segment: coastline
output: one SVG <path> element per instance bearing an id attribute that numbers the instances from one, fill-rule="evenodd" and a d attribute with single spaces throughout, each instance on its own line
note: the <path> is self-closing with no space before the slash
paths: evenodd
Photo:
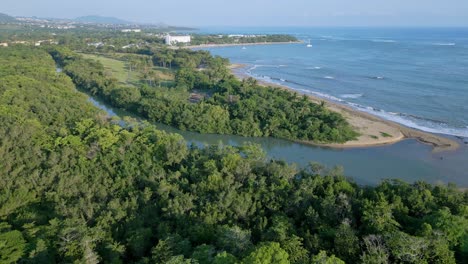
<path id="1" fill-rule="evenodd" d="M 324 101 L 329 110 L 342 114 L 350 124 L 353 127 L 361 134 L 357 139 L 343 143 L 321 144 L 308 141 L 300 141 L 301 143 L 335 148 L 357 148 L 379 146 L 397 143 L 405 139 L 415 139 L 422 143 L 433 146 L 433 152 L 437 152 L 453 151 L 461 147 L 456 141 L 442 136 L 414 129 L 392 121 L 387 120 L 369 113 L 363 112 L 346 105 L 340 104 L 331 100 L 312 95 L 305 95 L 311 100 L 317 103 Z M 239 71 L 239 70 L 247 66 L 243 64 L 231 64 L 229 68 L 232 74 L 241 80 L 247 78 L 252 77 Z M 288 90 L 302 96 L 298 91 L 290 87 L 284 85 L 274 84 L 257 79 L 259 85 Z"/>
<path id="2" fill-rule="evenodd" d="M 290 41 L 288 42 L 267 42 L 247 43 L 239 43 L 219 44 L 206 44 L 196 45 L 184 46 L 183 48 L 193 49 L 202 48 L 217 48 L 222 47 L 241 46 L 249 46 L 268 45 L 275 45 L 294 44 L 299 44 L 304 42 L 302 41 Z"/>

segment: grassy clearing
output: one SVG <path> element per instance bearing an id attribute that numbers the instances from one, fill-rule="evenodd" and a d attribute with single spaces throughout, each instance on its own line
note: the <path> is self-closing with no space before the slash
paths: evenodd
<path id="1" fill-rule="evenodd" d="M 85 58 L 100 61 L 103 65 L 105 69 L 107 74 L 112 77 L 117 79 L 120 83 L 130 85 L 134 85 L 143 81 L 139 72 L 135 71 L 129 71 L 129 66 L 127 62 L 123 60 L 115 59 L 93 54 L 82 54 Z M 156 67 L 152 67 L 158 79 L 161 80 L 161 85 L 166 86 L 171 85 L 174 80 L 174 74 L 172 70 L 166 68 Z M 117 56 L 117 58 L 124 58 L 121 56 Z"/>
<path id="2" fill-rule="evenodd" d="M 139 80 L 136 72 L 130 72 L 129 74 L 128 68 L 125 62 L 118 60 L 96 55 L 90 54 L 82 54 L 85 58 L 100 61 L 103 65 L 106 71 L 106 73 L 115 78 L 121 83 L 129 84 L 130 83 L 138 82 Z"/>
<path id="3" fill-rule="evenodd" d="M 154 65 L 153 70 L 155 70 L 158 77 L 159 78 L 164 82 L 170 82 L 174 81 L 175 75 L 173 69 L 165 68 L 163 67 L 155 66 Z M 113 53 L 112 56 L 113 57 L 118 60 L 125 61 L 127 56 L 130 54 L 122 53 Z M 131 56 L 138 57 L 146 57 L 146 55 L 135 54 L 131 54 Z"/>

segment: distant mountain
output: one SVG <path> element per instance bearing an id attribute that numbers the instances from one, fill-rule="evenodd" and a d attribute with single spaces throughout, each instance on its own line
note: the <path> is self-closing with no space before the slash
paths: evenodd
<path id="1" fill-rule="evenodd" d="M 0 23 L 5 23 L 16 22 L 16 19 L 13 17 L 6 14 L 0 13 Z"/>
<path id="2" fill-rule="evenodd" d="M 134 23 L 117 18 L 113 17 L 106 17 L 94 15 L 90 16 L 85 16 L 79 17 L 74 19 L 74 21 L 86 23 L 105 24 L 134 24 Z"/>

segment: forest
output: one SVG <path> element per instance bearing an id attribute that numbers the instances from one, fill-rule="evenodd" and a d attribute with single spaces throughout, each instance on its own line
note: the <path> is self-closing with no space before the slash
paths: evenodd
<path id="1" fill-rule="evenodd" d="M 360 186 L 344 176 L 340 168 L 326 168 L 316 163 L 302 169 L 281 161 L 269 159 L 258 145 L 248 144 L 240 147 L 212 146 L 201 148 L 187 144 L 180 135 L 167 133 L 146 122 L 122 122 L 108 117 L 89 102 L 86 95 L 76 89 L 73 79 L 78 78 L 56 70 L 56 60 L 72 68 L 76 54 L 29 47 L 9 47 L 0 53 L 0 165 L 0 263 L 304 263 L 468 263 L 468 192 L 451 185 L 431 185 L 424 182 L 407 183 L 397 180 L 385 180 L 377 186 Z M 108 93 L 108 79 L 102 78 L 86 84 L 97 93 Z"/>
<path id="2" fill-rule="evenodd" d="M 230 36 L 228 35 L 214 35 L 198 34 L 194 34 L 192 37 L 191 45 L 214 44 L 238 44 L 261 43 L 288 42 L 297 42 L 298 40 L 297 38 L 289 35 L 274 34 L 272 35 L 251 35 L 253 36 L 235 35 Z"/>
<path id="3" fill-rule="evenodd" d="M 77 87 L 100 97 L 113 105 L 138 114 L 152 121 L 163 123 L 180 129 L 204 133 L 231 134 L 254 137 L 272 137 L 303 141 L 312 141 L 316 143 L 346 142 L 353 139 L 358 135 L 341 115 L 327 109 L 324 103 L 318 104 L 311 101 L 305 96 L 277 88 L 261 86 L 252 78 L 241 81 L 231 74 L 227 66 L 229 62 L 225 58 L 211 56 L 207 51 L 193 51 L 186 49 L 173 50 L 164 48 L 139 50 L 136 65 L 141 65 L 143 79 L 149 81 L 133 86 L 118 84 L 112 76 L 107 76 L 102 65 L 97 61 L 85 59 L 68 49 L 52 48 L 50 52 L 57 62 L 72 79 Z M 175 70 L 175 84 L 169 87 L 160 87 L 148 77 L 154 64 Z"/>

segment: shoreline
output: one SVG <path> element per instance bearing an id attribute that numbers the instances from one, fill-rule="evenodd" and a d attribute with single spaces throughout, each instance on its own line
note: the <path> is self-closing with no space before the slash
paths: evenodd
<path id="1" fill-rule="evenodd" d="M 415 139 L 424 144 L 432 146 L 434 153 L 457 150 L 460 146 L 456 141 L 439 135 L 411 128 L 395 122 L 384 119 L 375 115 L 358 110 L 346 105 L 327 99 L 318 96 L 306 94 L 309 99 L 316 103 L 325 102 L 328 109 L 335 112 L 342 114 L 350 124 L 357 132 L 361 134 L 357 139 L 343 143 L 321 144 L 308 141 L 297 141 L 301 143 L 341 149 L 346 148 L 360 148 L 393 144 L 401 141 L 405 139 Z M 239 79 L 252 78 L 247 74 L 238 71 L 248 65 L 236 63 L 229 66 L 231 73 Z M 256 79 L 260 85 L 270 87 L 288 90 L 299 95 L 303 95 L 293 88 L 283 85 L 271 83 L 262 80 Z"/>
<path id="2" fill-rule="evenodd" d="M 291 41 L 289 42 L 267 42 L 247 43 L 237 43 L 217 44 L 210 44 L 192 45 L 181 47 L 184 48 L 192 49 L 203 48 L 218 48 L 225 47 L 244 46 L 250 46 L 269 45 L 275 45 L 294 44 L 298 44 L 305 43 L 302 41 Z"/>

